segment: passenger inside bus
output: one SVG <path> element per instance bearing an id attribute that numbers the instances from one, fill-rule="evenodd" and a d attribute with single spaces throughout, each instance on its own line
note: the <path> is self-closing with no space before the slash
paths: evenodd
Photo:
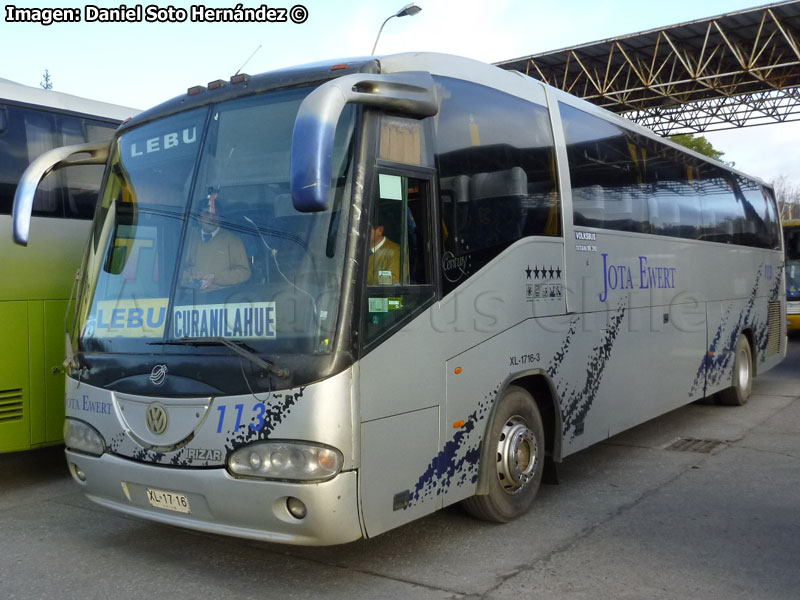
<path id="1" fill-rule="evenodd" d="M 207 292 L 211 292 L 243 283 L 250 278 L 250 268 L 243 242 L 238 235 L 220 226 L 222 222 L 222 211 L 217 193 L 211 192 L 208 197 L 208 202 L 198 218 L 200 227 L 192 230 L 189 234 L 185 267 L 181 279 L 182 285 Z"/>

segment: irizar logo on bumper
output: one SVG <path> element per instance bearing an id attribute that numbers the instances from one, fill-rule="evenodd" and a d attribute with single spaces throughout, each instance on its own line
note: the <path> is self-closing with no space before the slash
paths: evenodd
<path id="1" fill-rule="evenodd" d="M 222 451 L 215 449 L 187 448 L 185 458 L 190 461 L 222 461 Z"/>

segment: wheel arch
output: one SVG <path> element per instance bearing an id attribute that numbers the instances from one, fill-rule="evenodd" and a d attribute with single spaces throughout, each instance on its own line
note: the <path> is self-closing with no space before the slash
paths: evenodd
<path id="1" fill-rule="evenodd" d="M 490 459 L 489 454 L 490 450 L 485 443 L 487 429 L 493 421 L 498 404 L 498 400 L 510 386 L 514 385 L 527 391 L 533 397 L 539 411 L 544 429 L 546 453 L 550 459 L 556 462 L 561 462 L 563 435 L 562 416 L 559 399 L 556 389 L 548 373 L 542 369 L 532 369 L 510 375 L 501 385 L 498 390 L 491 410 L 486 420 L 481 440 L 480 457 L 481 464 Z M 482 476 L 478 483 L 476 493 L 478 495 L 487 493 L 487 483 Z"/>

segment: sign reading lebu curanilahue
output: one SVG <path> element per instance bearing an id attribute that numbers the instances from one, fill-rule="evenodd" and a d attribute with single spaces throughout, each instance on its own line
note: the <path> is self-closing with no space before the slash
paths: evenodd
<path id="1" fill-rule="evenodd" d="M 170 328 L 175 338 L 223 337 L 245 339 L 276 339 L 276 302 L 255 302 L 251 303 L 237 303 L 175 306 L 172 312 L 172 322 Z M 121 337 L 143 337 L 152 338 L 161 337 L 165 329 L 168 299 L 157 299 L 119 300 L 98 302 L 96 313 L 90 316 L 83 334 L 98 338 Z"/>

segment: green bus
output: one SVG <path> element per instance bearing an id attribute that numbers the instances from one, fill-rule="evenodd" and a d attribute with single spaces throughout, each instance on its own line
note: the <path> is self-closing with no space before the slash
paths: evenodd
<path id="1" fill-rule="evenodd" d="M 2 257 L 0 264 L 0 372 L 0 452 L 20 451 L 59 443 L 63 440 L 64 380 L 63 368 L 65 315 L 74 278 L 88 234 L 103 170 L 102 165 L 72 166 L 52 174 L 38 191 L 34 203 L 32 227 L 39 234 L 27 250 L 11 242 L 13 196 L 20 176 L 31 161 L 48 150 L 61 146 L 109 139 L 121 121 L 139 112 L 132 109 L 86 99 L 50 90 L 37 89 L 0 78 L 0 250 Z"/>

